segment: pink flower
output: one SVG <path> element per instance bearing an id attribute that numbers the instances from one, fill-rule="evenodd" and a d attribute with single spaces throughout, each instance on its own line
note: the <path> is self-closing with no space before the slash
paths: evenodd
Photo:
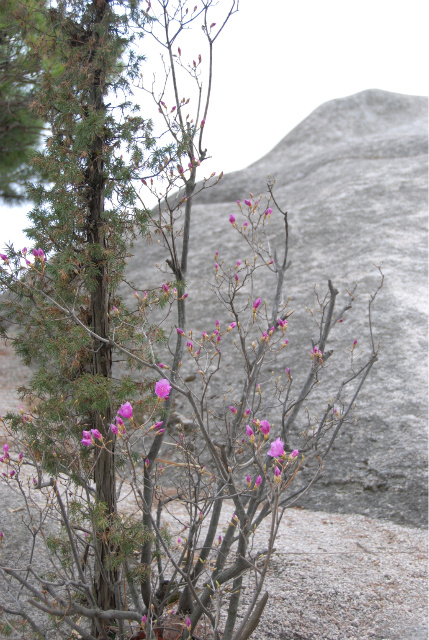
<path id="1" fill-rule="evenodd" d="M 10 472 L 10 476 L 11 478 L 14 477 L 15 473 L 15 470 L 11 470 Z"/>
<path id="2" fill-rule="evenodd" d="M 158 365 L 160 368 L 164 368 L 166 366 L 162 363 L 158 363 Z"/>
<path id="3" fill-rule="evenodd" d="M 145 615 L 143 615 L 141 621 L 142 624 L 145 624 L 147 620 L 147 616 Z"/>
<path id="4" fill-rule="evenodd" d="M 201 127 L 205 127 L 204 126 L 206 122 L 206 120 L 204 117 L 203 120 L 201 122 Z"/>
<path id="5" fill-rule="evenodd" d="M 120 416 L 119 418 L 118 414 L 115 419 L 116 420 L 116 424 L 120 427 L 122 427 L 124 426 L 124 422 Z"/>
<path id="6" fill-rule="evenodd" d="M 268 216 L 272 214 L 272 210 L 271 207 L 268 207 L 264 213 L 265 216 Z"/>
<path id="7" fill-rule="evenodd" d="M 291 455 L 292 458 L 294 458 L 298 456 L 299 452 L 296 448 L 295 450 L 292 451 L 290 455 Z"/>
<path id="8" fill-rule="evenodd" d="M 247 408 L 244 413 L 246 416 L 250 414 L 250 410 L 251 409 Z"/>
<path id="9" fill-rule="evenodd" d="M 253 305 L 253 309 L 256 311 L 260 305 L 261 303 L 261 298 L 257 298 L 254 303 Z"/>
<path id="10" fill-rule="evenodd" d="M 155 393 L 160 399 L 164 399 L 169 397 L 169 395 L 171 388 L 172 388 L 167 379 L 161 379 L 156 383 L 155 388 Z"/>
<path id="11" fill-rule="evenodd" d="M 230 331 L 235 328 L 237 323 L 236 322 L 232 322 L 232 324 L 231 322 L 227 330 L 228 331 Z"/>
<path id="12" fill-rule="evenodd" d="M 19 461 L 23 461 L 22 460 L 24 456 L 23 452 L 22 451 L 20 452 L 18 457 Z"/>
<path id="13" fill-rule="evenodd" d="M 186 620 L 186 625 L 189 631 L 191 630 L 191 621 L 189 617 L 187 617 Z"/>
<path id="14" fill-rule="evenodd" d="M 238 284 L 239 278 L 237 274 L 235 274 L 235 275 L 235 280 Z"/>
<path id="15" fill-rule="evenodd" d="M 112 423 L 111 422 L 110 428 L 112 433 L 116 435 L 120 432 L 119 431 L 118 426 Z"/>
<path id="16" fill-rule="evenodd" d="M 9 263 L 9 261 L 8 257 L 4 254 L 0 254 L 0 258 L 7 264 Z"/>
<path id="17" fill-rule="evenodd" d="M 279 479 L 281 475 L 281 470 L 276 466 L 274 471 L 274 475 L 276 479 Z"/>
<path id="18" fill-rule="evenodd" d="M 9 455 L 9 445 L 7 444 L 6 443 L 3 447 L 3 452 L 6 457 L 10 456 Z"/>
<path id="19" fill-rule="evenodd" d="M 187 348 L 192 351 L 193 350 L 193 346 L 192 342 L 188 341 L 187 342 Z"/>
<path id="20" fill-rule="evenodd" d="M 131 406 L 130 402 L 126 402 L 125 404 L 121 405 L 120 409 L 118 410 L 118 414 L 125 418 L 132 418 L 133 412 L 132 406 Z"/>
<path id="21" fill-rule="evenodd" d="M 270 433 L 270 423 L 266 420 L 261 420 L 260 423 L 260 428 L 262 433 L 266 436 Z"/>
<path id="22" fill-rule="evenodd" d="M 241 204 L 241 202 L 242 201 L 238 200 L 236 201 L 238 206 L 242 205 Z"/>
<path id="23" fill-rule="evenodd" d="M 238 413 L 237 412 L 237 409 L 233 406 L 229 406 L 229 410 L 234 414 Z"/>
<path id="24" fill-rule="evenodd" d="M 155 435 L 160 435 L 164 433 L 165 429 L 159 429 L 158 432 L 157 430 Z"/>
<path id="25" fill-rule="evenodd" d="M 241 264 L 241 260 L 238 260 L 236 263 L 236 268 L 238 268 Z"/>
<path id="26" fill-rule="evenodd" d="M 93 440 L 84 438 L 81 440 L 81 444 L 84 446 L 90 446 L 92 445 L 92 441 Z"/>
<path id="27" fill-rule="evenodd" d="M 235 222 L 235 217 L 232 213 L 229 218 L 229 222 L 232 224 L 236 223 Z"/>
<path id="28" fill-rule="evenodd" d="M 353 342 L 353 348 L 355 348 L 357 344 L 357 340 L 356 338 Z"/>
<path id="29" fill-rule="evenodd" d="M 247 228 L 248 224 L 248 221 L 246 221 L 243 223 L 243 227 L 246 228 Z"/>
<path id="30" fill-rule="evenodd" d="M 262 478 L 260 474 L 256 479 L 255 482 L 255 486 L 258 487 L 259 487 L 262 482 Z"/>
<path id="31" fill-rule="evenodd" d="M 246 435 L 251 438 L 253 437 L 254 439 L 254 432 L 249 425 L 246 425 Z"/>
<path id="32" fill-rule="evenodd" d="M 185 333 L 181 328 L 177 328 L 176 330 L 178 334 L 184 336 L 185 334 Z"/>
<path id="33" fill-rule="evenodd" d="M 280 438 L 276 438 L 278 439 L 270 444 L 270 450 L 266 454 L 272 457 L 280 457 L 284 455 L 284 445 Z"/>
<path id="34" fill-rule="evenodd" d="M 94 438 L 98 440 L 102 440 L 102 436 L 100 432 L 96 429 L 91 429 L 91 433 Z"/>
<path id="35" fill-rule="evenodd" d="M 83 438 L 87 439 L 91 439 L 91 433 L 88 431 L 83 431 L 82 434 Z"/>
<path id="36" fill-rule="evenodd" d="M 167 284 L 165 283 L 162 284 L 162 289 L 163 289 L 165 293 L 168 293 L 169 292 L 169 288 Z"/>
<path id="37" fill-rule="evenodd" d="M 250 200 L 246 199 L 245 198 L 244 203 L 245 205 L 249 207 L 251 207 L 252 206 L 252 202 Z"/>
<path id="38" fill-rule="evenodd" d="M 250 487 L 251 483 L 251 476 L 248 474 L 246 477 L 246 481 L 249 487 Z"/>

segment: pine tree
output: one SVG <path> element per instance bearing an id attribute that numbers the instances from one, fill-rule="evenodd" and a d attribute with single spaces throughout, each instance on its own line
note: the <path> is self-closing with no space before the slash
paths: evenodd
<path id="1" fill-rule="evenodd" d="M 111 309 L 119 303 L 115 293 L 122 276 L 127 245 L 136 228 L 143 229 L 146 211 L 137 207 L 133 180 L 157 162 L 160 152 L 144 154 L 154 146 L 150 121 L 145 121 L 130 102 L 118 102 L 117 94 L 129 94 L 131 81 L 137 77 L 142 58 L 133 54 L 129 46 L 133 38 L 130 23 L 144 24 L 147 15 L 138 9 L 138 1 L 80 0 L 61 0 L 54 9 L 40 10 L 29 5 L 21 6 L 19 17 L 22 25 L 31 24 L 32 30 L 27 32 L 28 46 L 43 65 L 33 103 L 37 117 L 48 123 L 51 133 L 44 150 L 35 156 L 34 163 L 37 169 L 48 177 L 51 186 L 35 183 L 28 191 L 35 205 L 29 216 L 32 224 L 27 234 L 34 241 L 35 265 L 20 284 L 10 284 L 9 289 L 19 293 L 20 299 L 5 304 L 4 316 L 24 324 L 24 329 L 15 341 L 15 347 L 27 363 L 34 363 L 37 369 L 29 388 L 23 392 L 29 401 L 37 404 L 38 423 L 33 425 L 34 446 L 44 458 L 46 468 L 54 475 L 60 471 L 70 473 L 75 481 L 92 468 L 95 485 L 94 517 L 100 520 L 94 588 L 97 605 L 104 611 L 115 608 L 116 568 L 106 564 L 114 549 L 108 535 L 116 514 L 115 464 L 115 440 L 110 431 L 113 403 L 132 393 L 134 387 L 129 378 L 118 384 L 112 380 L 112 347 L 109 341 Z M 100 432 L 106 445 L 95 458 L 89 453 L 69 468 L 71 441 L 79 443 L 83 428 Z M 78 311 L 80 326 L 60 312 L 56 304 L 49 304 L 49 295 Z M 98 338 L 92 338 L 84 328 L 92 330 Z"/>

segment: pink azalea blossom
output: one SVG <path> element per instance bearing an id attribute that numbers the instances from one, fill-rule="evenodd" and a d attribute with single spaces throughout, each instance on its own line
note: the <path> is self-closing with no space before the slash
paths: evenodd
<path id="1" fill-rule="evenodd" d="M 270 432 L 270 423 L 266 420 L 261 420 L 260 423 L 260 428 L 262 433 L 267 436 Z"/>
<path id="2" fill-rule="evenodd" d="M 129 401 L 122 405 L 118 411 L 118 415 L 119 414 L 124 418 L 132 418 L 133 412 L 132 406 Z"/>
<path id="3" fill-rule="evenodd" d="M 249 437 L 254 437 L 254 432 L 250 426 L 248 425 L 246 425 L 246 435 Z"/>
<path id="4" fill-rule="evenodd" d="M 267 216 L 268 216 L 272 214 L 272 209 L 273 208 L 269 207 L 265 210 L 264 215 Z"/>
<path id="5" fill-rule="evenodd" d="M 118 414 L 115 419 L 118 426 L 118 427 L 122 427 L 124 426 L 124 422 L 120 416 L 119 418 Z"/>
<path id="6" fill-rule="evenodd" d="M 238 284 L 239 278 L 239 277 L 236 273 L 235 275 L 235 280 Z"/>
<path id="7" fill-rule="evenodd" d="M 164 433 L 165 429 L 159 429 L 156 433 L 155 435 L 160 435 Z"/>
<path id="8" fill-rule="evenodd" d="M 252 206 L 252 202 L 250 200 L 246 199 L 245 198 L 244 203 L 245 205 L 249 207 L 251 207 Z"/>
<path id="9" fill-rule="evenodd" d="M 143 615 L 141 621 L 142 624 L 145 624 L 147 620 L 147 616 L 145 615 Z"/>
<path id="10" fill-rule="evenodd" d="M 167 284 L 165 283 L 162 284 L 162 289 L 163 289 L 165 293 L 168 293 L 169 292 L 169 288 Z"/>
<path id="11" fill-rule="evenodd" d="M 181 328 L 177 328 L 176 330 L 178 334 L 184 336 L 185 334 L 185 333 Z"/>
<path id="12" fill-rule="evenodd" d="M 91 439 L 91 433 L 89 431 L 85 431 L 85 429 L 82 433 L 83 438 L 87 439 Z"/>
<path id="13" fill-rule="evenodd" d="M 246 228 L 247 228 L 248 224 L 248 221 L 246 221 L 243 223 L 243 227 Z"/>
<path id="14" fill-rule="evenodd" d="M 6 443 L 3 447 L 3 452 L 6 457 L 8 457 L 9 453 L 9 445 L 7 444 Z"/>
<path id="15" fill-rule="evenodd" d="M 84 446 L 90 446 L 92 445 L 92 441 L 93 440 L 84 438 L 81 440 L 81 444 Z"/>
<path id="16" fill-rule="evenodd" d="M 7 264 L 9 263 L 9 259 L 8 259 L 7 255 L 3 254 L 0 254 L 0 258 Z"/>
<path id="17" fill-rule="evenodd" d="M 247 408 L 244 413 L 246 416 L 250 414 L 250 410 L 251 409 Z"/>
<path id="18" fill-rule="evenodd" d="M 279 478 L 281 475 L 281 470 L 276 465 L 274 472 L 274 474 L 275 478 Z"/>
<path id="19" fill-rule="evenodd" d="M 237 412 L 237 409 L 233 406 L 229 406 L 229 410 L 234 414 L 238 413 Z"/>
<path id="20" fill-rule="evenodd" d="M 119 431 L 118 426 L 112 423 L 111 422 L 110 428 L 112 433 L 116 435 L 118 435 Z"/>
<path id="21" fill-rule="evenodd" d="M 255 482 L 255 486 L 258 487 L 259 487 L 262 482 L 262 478 L 260 474 L 256 479 Z"/>
<path id="22" fill-rule="evenodd" d="M 238 268 L 241 264 L 241 260 L 239 259 L 236 263 L 236 268 Z"/>
<path id="23" fill-rule="evenodd" d="M 227 330 L 228 331 L 230 331 L 235 328 L 237 323 L 236 322 L 232 322 L 232 324 L 231 322 Z"/>
<path id="24" fill-rule="evenodd" d="M 187 617 L 186 620 L 186 625 L 189 631 L 190 631 L 191 627 L 191 621 L 189 617 Z"/>
<path id="25" fill-rule="evenodd" d="M 11 478 L 14 477 L 15 473 L 15 470 L 11 470 L 10 472 L 10 476 Z"/>
<path id="26" fill-rule="evenodd" d="M 272 457 L 280 457 L 284 455 L 284 445 L 280 438 L 276 438 L 278 439 L 270 444 L 270 449 L 267 454 L 268 455 Z"/>
<path id="27" fill-rule="evenodd" d="M 241 204 L 241 202 L 242 201 L 238 200 L 236 201 L 238 206 L 242 205 Z"/>
<path id="28" fill-rule="evenodd" d="M 299 452 L 296 448 L 295 450 L 292 451 L 290 455 L 291 455 L 292 458 L 294 458 L 298 456 Z"/>
<path id="29" fill-rule="evenodd" d="M 102 436 L 100 432 L 96 429 L 91 429 L 91 433 L 94 438 L 98 440 L 102 440 Z"/>
<path id="30" fill-rule="evenodd" d="M 232 224 L 236 223 L 235 222 L 235 217 L 232 213 L 229 218 L 229 222 Z"/>
<path id="31" fill-rule="evenodd" d="M 172 388 L 167 379 L 161 379 L 156 383 L 155 388 L 155 393 L 160 399 L 164 399 L 169 397 L 169 395 L 171 388 Z"/>
<path id="32" fill-rule="evenodd" d="M 253 305 L 253 309 L 256 310 L 257 310 L 261 303 L 261 298 L 257 298 L 254 303 Z"/>
<path id="33" fill-rule="evenodd" d="M 246 481 L 249 486 L 250 486 L 251 482 L 251 476 L 248 474 L 246 477 Z"/>

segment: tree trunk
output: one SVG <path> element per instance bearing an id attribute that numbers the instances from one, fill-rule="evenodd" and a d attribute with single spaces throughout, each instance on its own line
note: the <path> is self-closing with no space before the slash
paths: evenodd
<path id="1" fill-rule="evenodd" d="M 87 240 L 90 247 L 92 268 L 96 269 L 90 302 L 93 331 L 102 338 L 109 338 L 109 276 L 106 252 L 107 246 L 105 230 L 104 205 L 105 182 L 103 152 L 104 136 L 98 134 L 94 138 L 87 175 L 88 193 L 88 233 Z M 109 428 L 112 418 L 112 408 L 110 403 L 105 407 L 102 416 L 98 411 L 92 414 L 93 429 L 98 429 L 103 436 L 104 446 L 98 458 L 94 471 L 97 504 L 103 503 L 108 520 L 112 521 L 116 513 L 116 498 L 114 444 L 114 437 Z M 97 553 L 94 578 L 94 587 L 97 604 L 103 610 L 116 609 L 114 586 L 117 580 L 117 569 L 106 569 L 106 561 L 115 550 L 109 540 L 109 528 L 102 528 L 96 532 L 96 547 Z M 92 374 L 110 379 L 112 375 L 112 351 L 110 345 L 94 339 L 93 349 Z M 89 107 L 97 111 L 106 111 L 103 98 L 106 73 L 99 62 L 96 68 L 90 69 L 93 73 Z M 97 27 L 102 21 L 109 9 L 107 0 L 99 0 L 92 4 L 94 32 L 94 46 L 91 57 L 96 58 L 97 46 L 101 46 Z"/>

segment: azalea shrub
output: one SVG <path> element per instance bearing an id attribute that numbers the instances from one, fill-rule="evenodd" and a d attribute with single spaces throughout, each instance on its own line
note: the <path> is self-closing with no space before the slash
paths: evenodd
<path id="1" fill-rule="evenodd" d="M 11 246 L 1 255 L 1 334 L 12 342 L 26 364 L 33 364 L 33 379 L 20 389 L 23 405 L 0 420 L 8 439 L 3 448 L 1 479 L 23 501 L 23 521 L 31 536 L 28 555 L 2 557 L 2 631 L 20 638 L 30 627 L 36 637 L 82 637 L 88 640 L 145 638 L 245 640 L 255 633 L 270 594 L 263 588 L 279 527 L 286 509 L 312 488 L 341 429 L 348 426 L 358 395 L 378 356 L 369 313 L 375 294 L 369 299 L 368 350 L 357 354 L 357 337 L 347 346 L 348 360 L 334 358 L 336 336 L 353 310 L 354 292 L 340 293 L 330 280 L 325 295 L 316 297 L 314 333 L 302 347 L 299 369 L 306 373 L 295 377 L 288 354 L 295 311 L 285 293 L 290 262 L 288 213 L 276 202 L 275 185 L 269 180 L 266 192 L 232 204 L 228 219 L 240 260 L 214 253 L 211 282 L 213 316 L 210 327 L 187 326 L 186 309 L 193 303 L 187 285 L 193 199 L 202 190 L 215 187 L 222 175 L 197 182 L 199 168 L 206 156 L 203 141 L 211 89 L 213 43 L 237 7 L 232 1 L 219 24 L 209 16 L 213 2 L 204 2 L 187 11 L 187 2 L 160 2 L 155 10 L 150 3 L 136 15 L 138 2 L 123 3 L 115 14 L 111 3 L 69 3 L 40 16 L 43 32 L 53 36 L 31 40 L 41 57 L 51 52 L 37 104 L 53 135 L 37 159 L 54 187 L 34 185 L 29 189 L 36 202 L 29 234 L 35 249 L 16 250 Z M 127 66 L 118 63 L 129 45 L 124 6 L 139 28 L 161 40 L 171 63 L 166 76 L 174 90 L 148 88 L 171 143 L 157 148 L 152 125 L 120 105 L 120 116 L 112 118 L 106 97 L 126 89 L 124 66 L 137 82 L 140 62 L 130 53 Z M 128 244 L 135 234 L 160 238 L 170 273 L 148 291 L 145 281 L 129 296 L 123 293 L 130 286 L 123 272 Z M 190 23 L 200 20 L 209 50 L 206 94 L 200 78 L 201 54 L 187 62 L 177 42 Z M 178 95 L 179 70 L 187 74 L 197 86 L 193 118 L 184 115 L 188 101 Z M 319 382 L 329 375 L 337 387 L 322 397 Z M 14 532 L 3 531 L 0 542 L 6 548 Z M 144 207 L 145 194 L 152 194 L 157 205 Z M 307 410 L 313 397 L 318 411 Z"/>

